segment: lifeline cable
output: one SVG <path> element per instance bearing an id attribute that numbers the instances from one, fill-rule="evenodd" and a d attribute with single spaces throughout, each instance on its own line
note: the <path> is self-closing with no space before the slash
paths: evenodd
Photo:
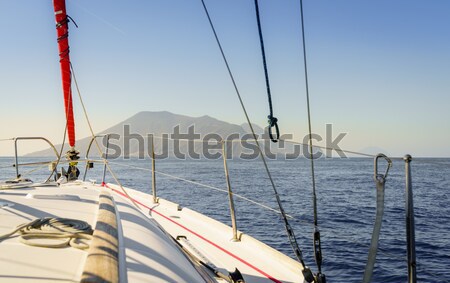
<path id="1" fill-rule="evenodd" d="M 159 174 L 168 178 L 177 180 L 192 184 L 201 187 L 207 188 L 224 193 L 228 194 L 228 191 L 217 187 L 201 183 L 180 177 L 169 174 L 159 171 L 155 171 L 155 173 Z M 241 199 L 254 204 L 268 210 L 276 213 L 281 215 L 280 211 L 251 199 L 236 193 L 232 193 L 234 197 Z M 116 162 L 108 162 L 120 166 L 121 166 L 147 171 L 152 171 L 151 169 L 142 167 L 125 164 L 123 164 Z M 303 220 L 295 219 L 292 215 L 286 214 L 287 217 L 301 223 L 309 225 L 312 223 L 304 221 Z"/>

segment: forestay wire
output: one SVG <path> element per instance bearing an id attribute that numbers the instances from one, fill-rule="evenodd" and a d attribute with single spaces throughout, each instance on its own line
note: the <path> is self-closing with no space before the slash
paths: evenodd
<path id="1" fill-rule="evenodd" d="M 317 200 L 316 194 L 315 175 L 314 167 L 313 148 L 312 130 L 311 121 L 310 101 L 309 96 L 309 89 L 308 78 L 307 65 L 306 46 L 304 26 L 303 1 L 304 0 L 300 0 L 301 31 L 302 35 L 303 58 L 304 62 L 305 88 L 306 92 L 307 108 L 308 121 L 309 139 L 309 156 L 311 167 L 312 189 L 313 206 L 314 222 L 313 243 L 315 260 L 318 269 L 317 278 L 318 282 L 326 282 L 325 276 L 322 272 L 322 257 L 320 235 L 320 230 L 318 229 Z"/>
<path id="2" fill-rule="evenodd" d="M 267 164 L 266 160 L 259 144 L 258 139 L 256 135 L 239 91 L 235 81 L 221 44 L 204 1 L 205 0 L 201 0 L 204 10 L 209 22 L 219 48 L 223 59 L 226 66 L 231 80 L 245 116 L 248 124 L 251 130 L 252 134 L 257 146 L 259 154 L 263 163 L 268 177 L 272 186 L 277 203 L 284 222 L 286 231 L 292 248 L 295 254 L 303 269 L 302 272 L 304 277 L 307 282 L 314 282 L 314 277 L 310 269 L 306 265 L 303 259 L 303 255 L 300 249 L 298 244 L 293 230 L 290 225 L 285 212 L 282 206 L 281 200 L 278 193 L 274 182 Z"/>

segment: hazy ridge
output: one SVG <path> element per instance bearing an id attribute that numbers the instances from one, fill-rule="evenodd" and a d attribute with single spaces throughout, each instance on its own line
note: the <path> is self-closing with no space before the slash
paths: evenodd
<path id="1" fill-rule="evenodd" d="M 98 133 L 97 135 L 116 134 L 109 142 L 113 145 L 120 147 L 121 155 L 125 154 L 131 157 L 148 157 L 150 152 L 149 135 L 154 135 L 155 151 L 158 154 L 162 154 L 163 146 L 163 136 L 171 138 L 175 128 L 178 127 L 181 134 L 187 134 L 190 127 L 194 127 L 195 134 L 199 134 L 200 138 L 194 144 L 194 152 L 202 155 L 202 148 L 205 144 L 200 140 L 207 135 L 215 134 L 219 136 L 223 139 L 228 139 L 232 134 L 234 140 L 246 137 L 250 140 L 250 127 L 245 123 L 240 125 L 234 124 L 219 120 L 209 116 L 193 117 L 176 114 L 166 111 L 160 111 L 156 112 L 148 111 L 144 111 L 138 113 L 127 119 L 113 126 Z M 81 152 L 80 156 L 84 156 L 91 140 L 90 136 L 76 141 L 76 148 Z M 244 152 L 252 152 L 251 150 L 247 150 L 238 142 L 233 142 L 232 155 L 237 156 Z M 51 149 L 47 149 L 28 154 L 27 156 L 50 156 L 55 155 Z M 180 141 L 180 153 L 188 153 L 188 143 L 184 141 Z M 264 133 L 264 128 L 253 123 L 254 132 L 260 136 Z M 90 152 L 90 156 L 98 156 L 98 150 L 93 143 Z M 167 143 L 169 147 L 169 156 L 173 156 L 173 141 L 169 140 Z M 99 143 L 103 151 L 102 139 L 98 138 Z M 274 152 L 280 153 L 284 150 L 274 149 Z M 66 143 L 63 153 L 69 148 Z M 58 150 L 61 146 L 60 144 L 55 146 Z M 210 144 L 214 144 L 214 139 L 211 139 Z M 209 150 L 213 153 L 219 150 Z M 123 146 L 128 142 L 128 147 Z"/>

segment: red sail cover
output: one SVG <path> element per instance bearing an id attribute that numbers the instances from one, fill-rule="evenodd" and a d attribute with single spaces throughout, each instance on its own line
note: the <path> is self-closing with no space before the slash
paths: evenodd
<path id="1" fill-rule="evenodd" d="M 60 61 L 61 72 L 62 78 L 62 84 L 64 96 L 64 101 L 67 123 L 67 130 L 70 147 L 74 147 L 75 143 L 75 131 L 74 122 L 72 101 L 71 80 L 71 75 L 69 51 L 68 32 L 68 21 L 65 4 L 65 0 L 53 0 L 55 14 L 58 46 Z"/>

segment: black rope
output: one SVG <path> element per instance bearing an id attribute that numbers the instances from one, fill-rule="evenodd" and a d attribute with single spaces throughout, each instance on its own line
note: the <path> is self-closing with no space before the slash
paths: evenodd
<path id="1" fill-rule="evenodd" d="M 58 42 L 67 38 L 68 38 L 68 24 L 69 22 L 73 22 L 76 28 L 78 28 L 78 26 L 74 20 L 73 19 L 73 18 L 68 15 L 66 15 L 66 17 L 62 20 L 56 23 L 56 29 L 58 29 L 64 26 L 66 26 L 66 33 L 65 33 L 59 37 L 57 39 Z"/>
<path id="2" fill-rule="evenodd" d="M 266 86 L 267 93 L 268 97 L 269 109 L 270 113 L 268 116 L 269 132 L 269 136 L 272 142 L 276 143 L 279 140 L 280 134 L 279 128 L 277 123 L 278 119 L 273 116 L 273 110 L 271 94 L 266 59 L 264 44 L 262 32 L 259 11 L 258 0 L 255 0 L 255 6 L 257 22 L 260 42 L 264 70 Z M 276 131 L 276 135 L 274 139 L 272 130 L 274 126 Z"/>
<path id="3" fill-rule="evenodd" d="M 63 51 L 59 53 L 60 59 L 61 57 L 60 62 L 64 60 L 69 54 L 70 53 L 70 49 L 69 47 L 67 48 Z"/>
<path id="4" fill-rule="evenodd" d="M 204 10 L 209 22 L 224 61 L 228 71 L 231 80 L 245 116 L 250 128 L 259 152 L 259 154 L 263 163 L 270 182 L 273 189 L 276 200 L 282 217 L 284 222 L 286 231 L 288 235 L 289 242 L 295 254 L 303 269 L 302 272 L 306 282 L 314 282 L 314 276 L 312 273 L 311 269 L 306 266 L 303 259 L 303 255 L 299 247 L 293 230 L 288 221 L 287 216 L 284 210 L 278 193 L 263 153 L 252 125 L 241 96 L 238 88 L 235 81 L 221 44 L 213 24 L 207 8 L 203 0 L 201 0 Z"/>
<path id="5" fill-rule="evenodd" d="M 73 19 L 73 18 L 68 15 L 66 15 L 66 17 L 60 21 L 56 23 L 56 29 L 58 29 L 62 27 L 66 27 L 66 32 L 57 38 L 57 40 L 58 42 L 68 38 L 69 35 L 68 30 L 68 23 L 71 22 L 75 25 L 76 28 L 78 28 L 78 26 L 74 20 Z M 68 48 L 59 53 L 60 59 L 61 57 L 60 62 L 64 60 L 69 54 L 70 53 L 69 48 L 70 47 L 66 47 Z"/>
<path id="6" fill-rule="evenodd" d="M 67 19 L 71 19 L 69 20 L 71 21 L 68 20 L 68 22 L 71 22 L 74 24 L 77 29 L 78 27 L 78 25 L 76 23 L 73 19 L 73 18 L 68 15 L 66 15 Z"/>
<path id="7" fill-rule="evenodd" d="M 63 26 L 68 24 L 69 22 L 73 22 L 76 28 L 78 28 L 78 26 L 74 20 L 73 19 L 73 18 L 68 15 L 65 16 L 67 17 L 62 20 L 56 23 L 56 28 L 59 28 Z"/>
<path id="8" fill-rule="evenodd" d="M 65 25 L 67 25 L 67 24 L 69 21 L 68 17 L 66 16 L 67 17 L 62 20 L 56 23 L 56 27 L 57 29 Z"/>
<path id="9" fill-rule="evenodd" d="M 68 38 L 68 33 L 69 32 L 65 33 L 58 37 L 57 39 L 58 43 L 60 41 Z"/>

